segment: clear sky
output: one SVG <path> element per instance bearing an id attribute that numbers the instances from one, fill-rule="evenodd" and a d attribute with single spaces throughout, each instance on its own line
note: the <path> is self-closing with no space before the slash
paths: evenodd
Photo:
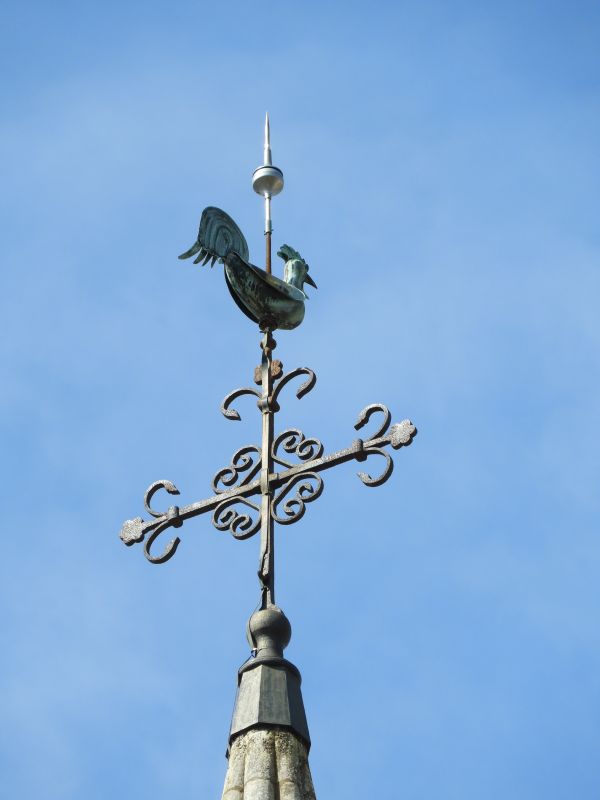
<path id="1" fill-rule="evenodd" d="M 600 796 L 600 234 L 600 12 L 595 2 L 360 2 L 6 2 L 2 9 L 0 103 L 3 524 L 1 575 L 0 740 L 2 795 L 23 800 L 183 799 L 220 797 L 237 668 L 248 655 L 244 626 L 258 599 L 256 539 L 238 543 L 200 518 L 185 525 L 177 557 L 157 568 L 117 539 L 122 520 L 143 514 L 143 490 L 156 479 L 169 478 L 180 488 L 182 505 L 208 495 L 212 476 L 240 445 L 258 441 L 257 414 L 232 425 L 219 415 L 219 402 L 230 389 L 248 384 L 259 356 L 257 331 L 231 302 L 219 268 L 201 270 L 175 257 L 193 243 L 202 207 L 216 204 L 230 213 L 246 233 L 254 262 L 262 262 L 262 207 L 251 189 L 251 173 L 260 161 L 264 111 L 271 113 L 274 161 L 285 171 L 286 191 L 273 202 L 274 244 L 290 243 L 306 257 L 316 282 L 302 327 L 279 335 L 277 355 L 287 367 L 311 366 L 320 380 L 306 399 L 286 398 L 281 424 L 298 426 L 333 450 L 350 445 L 356 413 L 371 401 L 387 403 L 397 421 L 409 416 L 420 429 L 413 447 L 395 454 L 394 476 L 379 490 L 362 487 L 351 464 L 326 474 L 324 495 L 297 525 L 279 530 L 278 600 L 295 629 L 287 656 L 300 667 L 312 740 L 311 767 L 320 799 L 595 800 Z"/>

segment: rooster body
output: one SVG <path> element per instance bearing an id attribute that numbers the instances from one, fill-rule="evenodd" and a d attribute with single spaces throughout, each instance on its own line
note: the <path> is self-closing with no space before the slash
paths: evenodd
<path id="1" fill-rule="evenodd" d="M 283 281 L 250 263 L 247 243 L 238 226 L 226 213 L 216 207 L 207 207 L 202 214 L 197 242 L 178 258 L 183 259 L 196 255 L 194 262 L 205 264 L 211 261 L 211 267 L 217 259 L 224 264 L 225 281 L 232 297 L 242 312 L 263 329 L 273 330 L 278 329 L 290 330 L 296 328 L 304 319 L 306 295 L 303 288 L 305 281 L 316 288 L 316 284 L 308 274 L 308 266 L 297 251 L 287 245 L 281 247 L 277 254 L 285 260 Z"/>

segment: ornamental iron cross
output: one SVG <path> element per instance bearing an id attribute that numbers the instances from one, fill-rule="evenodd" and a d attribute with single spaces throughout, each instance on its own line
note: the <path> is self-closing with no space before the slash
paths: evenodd
<path id="1" fill-rule="evenodd" d="M 240 540 L 250 538 L 260 530 L 261 537 L 258 575 L 261 587 L 261 608 L 275 605 L 274 536 L 275 523 L 289 525 L 302 519 L 308 503 L 318 498 L 324 489 L 320 473 L 334 466 L 353 460 L 362 462 L 372 455 L 383 456 L 384 470 L 375 478 L 365 472 L 358 472 L 359 479 L 368 487 L 381 486 L 393 472 L 393 458 L 383 449 L 389 445 L 395 450 L 410 445 L 418 430 L 409 419 L 391 425 L 391 414 L 385 405 L 371 404 L 361 411 L 354 427 L 357 431 L 365 427 L 379 414 L 379 427 L 370 432 L 367 439 L 356 439 L 344 450 L 324 455 L 324 446 L 318 439 L 309 437 L 296 428 L 289 428 L 275 436 L 274 422 L 283 388 L 297 378 L 306 378 L 295 391 L 299 400 L 315 388 L 316 374 L 303 366 L 286 374 L 280 361 L 271 357 L 276 344 L 270 329 L 265 329 L 261 344 L 262 353 L 261 364 L 255 371 L 255 382 L 261 388 L 240 388 L 227 395 L 220 410 L 227 419 L 240 421 L 241 417 L 232 404 L 243 395 L 255 396 L 262 416 L 262 446 L 246 445 L 235 452 L 229 465 L 219 470 L 212 479 L 213 496 L 182 507 L 173 504 L 165 511 L 157 511 L 151 506 L 154 495 L 162 489 L 174 496 L 180 492 L 170 480 L 155 481 L 145 492 L 144 505 L 151 518 L 145 521 L 140 517 L 125 522 L 119 536 L 127 546 L 143 541 L 145 557 L 153 564 L 162 564 L 175 554 L 180 541 L 179 537 L 172 538 L 158 555 L 152 553 L 153 546 L 159 536 L 170 527 L 179 528 L 189 519 L 211 511 L 213 524 L 219 531 L 227 531 Z"/>

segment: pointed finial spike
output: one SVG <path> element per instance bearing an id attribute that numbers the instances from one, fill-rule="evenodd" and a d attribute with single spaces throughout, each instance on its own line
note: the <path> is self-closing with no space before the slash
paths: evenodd
<path id="1" fill-rule="evenodd" d="M 264 153 L 263 164 L 254 171 L 252 181 L 252 185 L 255 192 L 263 197 L 265 202 L 265 232 L 269 232 L 272 230 L 270 216 L 270 204 L 271 198 L 277 195 L 282 191 L 284 184 L 283 172 L 277 167 L 273 166 L 272 161 L 270 142 L 270 122 L 268 112 L 265 117 L 264 142 Z"/>
<path id="2" fill-rule="evenodd" d="M 272 166 L 272 160 L 270 144 L 270 125 L 268 112 L 266 112 L 265 122 L 264 143 L 264 166 Z"/>

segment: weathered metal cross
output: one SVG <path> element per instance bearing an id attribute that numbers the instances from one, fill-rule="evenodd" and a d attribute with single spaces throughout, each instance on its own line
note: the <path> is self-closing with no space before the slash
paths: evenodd
<path id="1" fill-rule="evenodd" d="M 231 404 L 243 395 L 255 395 L 262 418 L 262 446 L 246 445 L 235 452 L 230 464 L 217 472 L 212 480 L 213 496 L 182 507 L 171 505 L 166 512 L 155 511 L 151 504 L 154 496 L 161 488 L 173 495 L 180 494 L 175 485 L 167 480 L 156 481 L 145 492 L 144 506 L 152 518 L 146 521 L 140 517 L 124 522 L 119 538 L 128 546 L 145 540 L 144 553 L 150 562 L 158 564 L 166 562 L 173 556 L 180 542 L 179 536 L 169 541 L 160 556 L 151 553 L 155 540 L 169 527 L 178 528 L 188 519 L 212 511 L 212 523 L 219 531 L 228 531 L 237 539 L 246 539 L 261 531 L 260 561 L 258 573 L 262 595 L 261 607 L 266 608 L 275 604 L 274 537 L 275 522 L 286 526 L 301 519 L 308 503 L 318 498 L 324 488 L 320 473 L 334 466 L 353 460 L 364 461 L 373 453 L 382 456 L 386 462 L 383 470 L 377 478 L 361 471 L 357 475 L 366 486 L 381 486 L 392 474 L 393 460 L 383 448 L 389 445 L 395 449 L 410 445 L 417 431 L 409 419 L 390 426 L 391 414 L 385 406 L 373 403 L 362 410 L 354 427 L 359 430 L 366 426 L 375 414 L 384 415 L 381 424 L 366 440 L 357 439 L 346 449 L 325 456 L 323 444 L 316 438 L 308 438 L 298 429 L 290 428 L 275 436 L 274 419 L 279 408 L 278 399 L 284 387 L 297 377 L 307 376 L 295 394 L 302 399 L 316 384 L 316 375 L 308 368 L 297 368 L 285 375 L 281 362 L 272 358 L 275 342 L 269 330 L 263 334 L 261 366 L 255 370 L 255 381 L 262 389 L 242 388 L 231 392 L 223 401 L 221 411 L 227 419 L 240 420 L 240 416 Z"/>

